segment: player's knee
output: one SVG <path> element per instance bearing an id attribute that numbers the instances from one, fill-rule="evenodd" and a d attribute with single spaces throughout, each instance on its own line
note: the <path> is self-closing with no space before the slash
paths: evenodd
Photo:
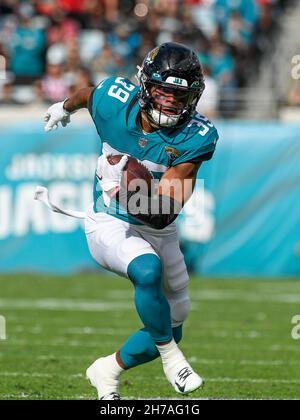
<path id="1" fill-rule="evenodd" d="M 175 326 L 181 325 L 187 318 L 189 314 L 190 310 L 190 300 L 188 296 L 185 296 L 180 299 L 172 301 L 171 303 L 171 308 L 172 324 Z"/>
<path id="2" fill-rule="evenodd" d="M 146 288 L 157 287 L 161 284 L 162 272 L 162 265 L 160 259 L 156 255 L 152 254 L 146 254 L 136 258 L 129 264 L 127 272 L 129 277 L 136 287 L 144 287 Z"/>

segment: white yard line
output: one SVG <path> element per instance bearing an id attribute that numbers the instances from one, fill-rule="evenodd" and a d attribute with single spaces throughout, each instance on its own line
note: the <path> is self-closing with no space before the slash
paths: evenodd
<path id="1" fill-rule="evenodd" d="M 224 359 L 205 359 L 192 356 L 187 359 L 192 364 L 196 364 L 204 366 L 209 365 L 226 365 L 249 366 L 268 366 L 277 367 L 286 366 L 290 364 L 292 366 L 300 366 L 300 361 L 298 362 L 294 361 L 290 362 L 286 360 L 274 360 L 270 361 L 266 360 L 238 360 L 232 359 L 228 360 Z M 37 356 L 37 360 L 45 361 L 53 359 L 66 360 L 76 360 L 91 359 L 91 361 L 96 354 L 92 354 L 76 355 L 78 354 L 66 355 L 45 354 Z M 4 354 L 0 352 L 0 357 L 4 357 Z M 24 358 L 24 354 L 19 356 Z"/>
<path id="2" fill-rule="evenodd" d="M 221 377 L 208 377 L 205 382 L 215 382 L 215 383 L 219 382 L 223 383 L 227 382 L 238 383 L 261 383 L 284 384 L 300 384 L 300 379 L 287 379 L 265 378 L 243 378 Z M 33 372 L 32 373 L 26 372 L 0 372 L 0 377 L 26 377 L 49 378 L 58 378 L 56 377 L 65 378 L 85 378 L 85 375 L 83 373 L 79 373 L 70 375 L 52 374 Z M 162 380 L 163 376 L 156 376 L 154 380 Z"/>
<path id="3" fill-rule="evenodd" d="M 43 378 L 58 378 L 56 377 L 65 378 L 85 378 L 85 376 L 83 373 L 73 374 L 72 375 L 60 374 L 61 373 L 55 374 L 44 373 L 32 372 L 8 372 L 3 371 L 5 372 L 0 372 L 0 377 L 22 377 Z"/>
<path id="4" fill-rule="evenodd" d="M 19 394 L 0 394 L 0 400 L 7 399 L 43 399 L 42 395 L 32 394 L 21 393 Z M 47 394 L 47 399 L 58 400 L 86 400 L 92 400 L 96 399 L 94 398 L 90 395 L 80 395 L 72 397 L 68 397 L 64 396 L 60 397 L 56 396 L 48 396 Z"/>
<path id="5" fill-rule="evenodd" d="M 134 306 L 131 292 L 111 291 L 109 295 L 109 300 L 88 300 L 47 298 L 43 299 L 8 299 L 4 298 L 0 299 L 0 309 L 7 309 L 32 310 L 34 309 L 43 310 L 59 311 L 63 310 L 76 311 L 104 312 L 109 311 L 132 310 Z M 274 293 L 263 293 L 247 292 L 240 290 L 230 291 L 232 290 L 222 290 L 207 289 L 203 290 L 192 291 L 192 300 L 194 303 L 194 308 L 198 306 L 197 302 L 202 301 L 222 301 L 236 300 L 242 302 L 255 302 L 259 303 L 268 302 L 290 304 L 296 304 L 300 303 L 300 294 Z"/>
<path id="6" fill-rule="evenodd" d="M 108 335 L 119 336 L 130 335 L 134 332 L 133 331 L 132 329 L 125 329 L 99 328 L 85 327 L 81 328 L 73 327 L 72 328 L 68 328 L 61 331 L 65 334 L 84 335 Z"/>
<path id="7" fill-rule="evenodd" d="M 26 345 L 35 346 L 60 347 L 63 346 L 68 347 L 91 348 L 99 348 L 99 344 L 102 339 L 99 335 L 99 341 L 81 340 L 68 339 L 65 337 L 58 338 L 53 340 L 46 341 L 42 341 L 27 339 L 17 339 L 8 337 L 8 338 L 3 344 L 8 347 L 11 346 L 22 346 Z M 274 352 L 299 352 L 299 345 L 289 346 L 285 346 L 275 344 L 277 345 L 272 345 L 263 349 L 265 353 L 269 351 Z M 238 348 L 239 351 L 253 351 L 253 346 L 248 346 L 243 344 L 243 340 L 239 341 L 235 341 L 233 347 L 235 352 Z M 224 342 L 210 344 L 202 343 L 199 346 L 199 348 L 208 350 L 221 348 L 224 346 Z M 105 339 L 105 344 L 115 344 L 115 340 L 109 340 Z"/>
<path id="8" fill-rule="evenodd" d="M 274 291 L 269 293 L 263 293 L 249 292 L 238 290 L 233 291 L 231 290 L 224 290 L 207 289 L 201 290 L 193 291 L 192 296 L 192 300 L 195 301 L 199 300 L 200 301 L 218 301 L 222 300 L 226 301 L 231 300 L 236 300 L 242 302 L 273 302 L 280 303 L 293 304 L 300 303 L 300 294 L 293 293 L 289 294 L 285 293 L 274 293 Z"/>
<path id="9" fill-rule="evenodd" d="M 56 340 L 44 341 L 34 341 L 30 339 L 26 340 L 20 339 L 10 339 L 8 338 L 5 342 L 5 346 L 25 346 L 23 345 L 30 346 L 35 346 L 40 347 L 44 346 L 49 347 L 61 347 L 90 348 L 98 348 L 101 344 L 101 340 L 103 340 L 103 337 L 99 337 L 99 342 L 88 342 L 76 340 L 72 340 L 64 338 L 57 338 Z M 117 340 L 111 340 L 105 339 L 105 345 L 115 344 Z"/>
<path id="10" fill-rule="evenodd" d="M 236 360 L 232 359 L 228 360 L 224 359 L 204 359 L 193 356 L 188 358 L 188 361 L 193 364 L 210 365 L 234 365 L 253 366 L 251 365 L 260 366 L 270 366 L 275 367 L 286 366 L 289 364 L 289 361 L 283 360 L 275 360 L 271 361 L 263 360 Z M 58 359 L 62 360 L 83 359 L 91 359 L 96 356 L 93 354 L 75 355 L 57 355 L 51 354 L 47 355 L 43 355 L 37 356 L 36 360 L 45 360 Z M 293 366 L 300 366 L 300 361 L 298 362 L 292 361 L 290 364 Z"/>
<path id="11" fill-rule="evenodd" d="M 75 311 L 102 312 L 110 311 L 131 310 L 134 308 L 134 303 L 127 302 L 113 301 L 106 301 L 84 300 L 84 301 L 72 299 L 40 299 L 36 300 L 26 299 L 0 299 L 0 309 L 36 310 L 35 309 L 41 310 L 62 311 L 62 310 Z"/>
<path id="12" fill-rule="evenodd" d="M 300 379 L 291 380 L 289 379 L 280 379 L 270 378 L 266 379 L 260 378 L 239 378 L 223 377 L 219 377 L 217 378 L 209 378 L 208 377 L 207 382 L 224 382 L 241 383 L 245 382 L 246 383 L 259 383 L 280 384 L 300 384 Z"/>
<path id="13" fill-rule="evenodd" d="M 265 361 L 267 360 L 238 360 L 230 359 L 232 360 L 216 359 L 199 359 L 196 357 L 191 357 L 187 359 L 191 363 L 206 365 L 210 364 L 215 365 L 231 365 L 233 364 L 239 366 L 237 365 L 250 366 L 254 365 L 257 366 L 285 366 L 289 363 L 287 361 L 283 360 Z M 296 362 L 292 361 L 291 363 L 293 366 L 298 365 L 300 365 L 300 362 Z"/>

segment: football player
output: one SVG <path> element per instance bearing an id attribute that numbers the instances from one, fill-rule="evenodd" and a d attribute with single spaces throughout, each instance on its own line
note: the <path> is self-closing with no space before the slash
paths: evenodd
<path id="1" fill-rule="evenodd" d="M 123 77 L 109 77 L 94 88 L 82 89 L 63 102 L 52 105 L 47 112 L 45 130 L 50 131 L 60 124 L 65 127 L 70 121 L 70 115 L 81 108 L 88 108 L 98 132 L 100 143 L 100 151 L 94 184 L 94 204 L 88 211 L 85 223 L 88 246 L 94 259 L 102 266 L 129 279 L 134 287 L 136 309 L 144 327 L 133 333 L 116 353 L 96 360 L 87 370 L 87 376 L 97 391 L 100 399 L 119 399 L 119 377 L 126 370 L 151 361 L 160 356 L 166 378 L 178 393 L 185 394 L 198 389 L 203 383 L 203 379 L 194 371 L 177 345 L 182 337 L 182 327 L 190 309 L 190 301 L 188 293 L 188 273 L 179 245 L 175 222 L 177 215 L 191 195 L 201 163 L 212 158 L 218 138 L 217 130 L 209 120 L 194 111 L 205 87 L 202 69 L 196 54 L 185 46 L 175 43 L 166 43 L 149 52 L 137 74 L 139 87 Z M 147 198 L 142 211 L 133 211 L 123 201 L 120 205 L 119 194 L 121 179 L 128 157 L 134 157 L 147 167 L 159 184 L 158 190 Z M 107 160 L 108 155 L 124 155 L 118 164 L 112 165 Z M 168 188 L 174 179 L 179 181 L 183 188 Z M 191 180 L 191 188 L 184 188 L 185 180 Z M 151 211 L 155 199 L 157 211 Z M 165 210 L 167 203 L 169 211 Z"/>

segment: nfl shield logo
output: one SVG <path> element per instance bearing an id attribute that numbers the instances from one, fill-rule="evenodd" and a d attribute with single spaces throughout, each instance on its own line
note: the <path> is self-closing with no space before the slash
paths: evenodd
<path id="1" fill-rule="evenodd" d="M 147 139 L 143 138 L 140 138 L 139 141 L 139 146 L 143 148 L 145 147 L 147 143 Z"/>

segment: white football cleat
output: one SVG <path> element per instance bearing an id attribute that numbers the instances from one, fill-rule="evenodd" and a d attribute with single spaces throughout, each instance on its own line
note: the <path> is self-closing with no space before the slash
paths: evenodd
<path id="1" fill-rule="evenodd" d="M 197 373 L 196 374 L 173 339 L 169 343 L 162 345 L 156 345 L 160 353 L 163 365 L 163 369 L 167 379 L 170 383 L 175 389 L 175 391 L 181 394 L 187 394 L 194 391 L 203 385 L 204 381 Z"/>
<path id="2" fill-rule="evenodd" d="M 86 375 L 90 382 L 92 386 L 96 387 L 98 394 L 98 398 L 101 400 L 107 400 L 120 399 L 119 390 L 119 375 L 123 370 L 118 366 L 115 358 L 115 354 L 109 356 L 97 359 L 86 371 Z"/>
<path id="3" fill-rule="evenodd" d="M 173 385 L 175 389 L 175 391 L 181 394 L 187 394 L 196 390 L 204 385 L 204 381 L 196 372 L 195 373 L 191 367 L 192 366 L 187 365 L 179 370 L 175 377 Z"/>

